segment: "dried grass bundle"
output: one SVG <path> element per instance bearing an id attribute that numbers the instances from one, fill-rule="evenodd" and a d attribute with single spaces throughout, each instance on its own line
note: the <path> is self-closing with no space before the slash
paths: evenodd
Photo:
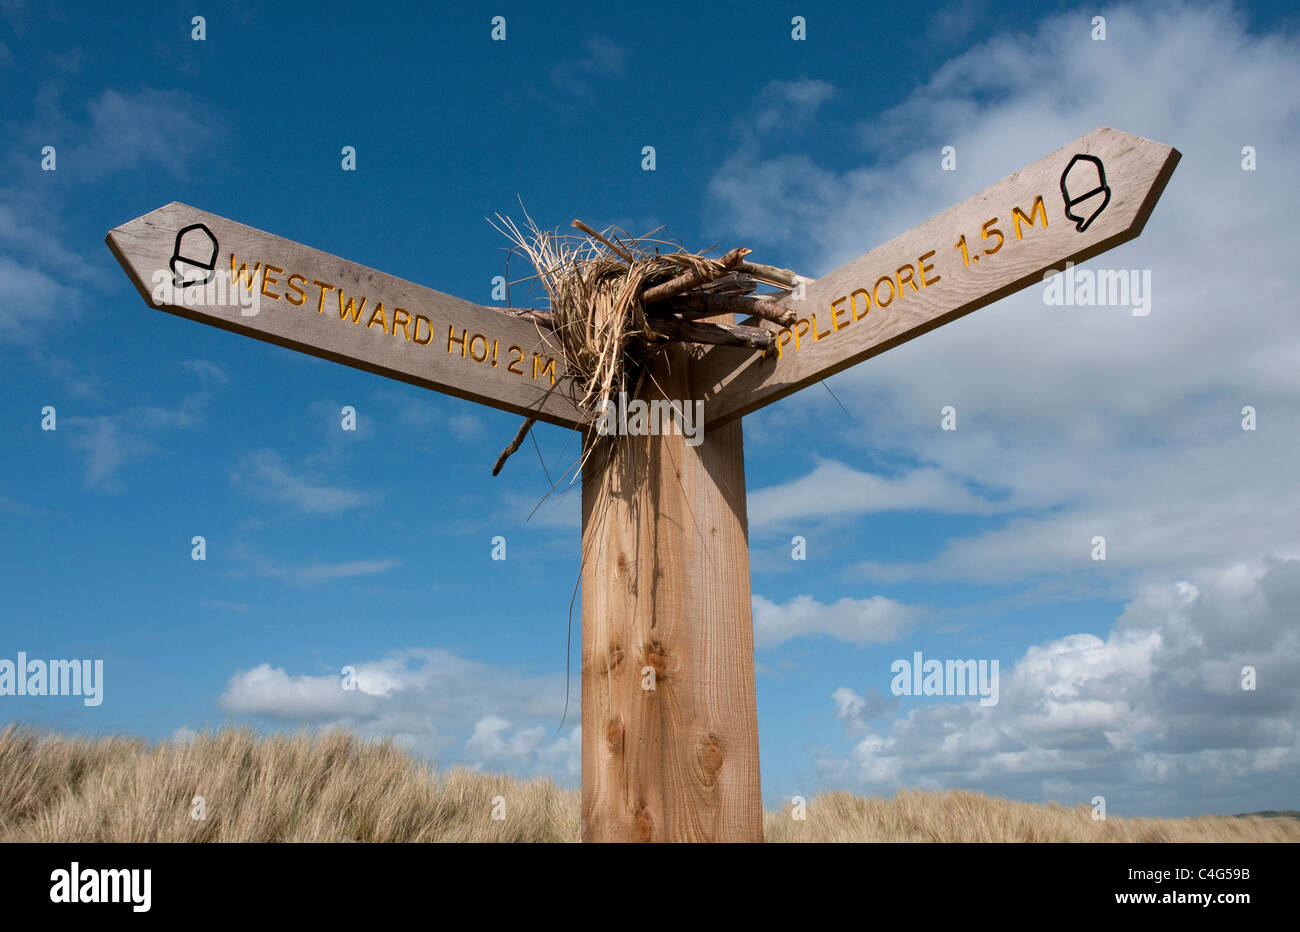
<path id="1" fill-rule="evenodd" d="M 559 339 L 568 371 L 580 393 L 578 405 L 593 416 L 602 400 L 616 398 L 620 391 L 636 394 L 644 365 L 667 337 L 655 329 L 646 311 L 646 295 L 657 287 L 681 282 L 681 290 L 719 278 L 748 251 L 738 249 L 736 259 L 728 263 L 733 253 L 719 260 L 689 252 L 667 241 L 653 238 L 654 232 L 635 238 L 618 229 L 602 234 L 574 221 L 586 234 L 564 234 L 543 230 L 525 213 L 527 233 L 521 231 L 514 221 L 498 214 L 494 225 L 529 258 L 550 301 L 547 322 Z M 664 245 L 677 247 L 667 254 L 660 251 Z"/>
<path id="2" fill-rule="evenodd" d="M 636 238 L 615 227 L 600 233 L 580 221 L 571 222 L 581 235 L 541 230 L 525 210 L 526 230 L 499 214 L 489 222 L 531 261 L 536 273 L 525 280 L 539 280 L 549 300 L 549 309 L 528 312 L 531 318 L 554 331 L 580 408 L 593 422 L 605 402 L 614 402 L 622 392 L 638 398 L 647 363 L 670 341 L 732 345 L 768 351 L 774 346 L 774 331 L 756 326 L 703 322 L 700 318 L 737 315 L 770 320 L 787 327 L 795 323 L 795 312 L 777 301 L 802 281 L 793 271 L 746 262 L 749 249 L 736 248 L 716 259 L 685 250 L 680 244 L 654 237 L 658 229 Z M 528 417 L 492 467 L 497 476 L 508 457 L 516 451 L 535 421 Z M 753 295 L 759 282 L 783 289 L 780 295 Z"/>

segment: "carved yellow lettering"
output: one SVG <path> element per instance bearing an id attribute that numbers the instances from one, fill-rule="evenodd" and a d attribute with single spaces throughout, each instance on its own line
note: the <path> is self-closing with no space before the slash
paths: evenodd
<path id="1" fill-rule="evenodd" d="M 837 330 L 842 328 L 838 318 L 841 313 L 847 313 L 846 309 L 838 306 L 843 302 L 847 301 L 849 297 L 845 296 L 837 299 L 831 302 L 832 310 L 832 329 Z M 846 327 L 853 321 L 847 320 L 841 325 Z"/>
<path id="2" fill-rule="evenodd" d="M 871 305 L 871 300 L 870 293 L 865 289 L 859 288 L 851 293 L 850 298 L 853 320 L 856 321 L 867 315 Z M 859 295 L 863 296 L 866 302 L 866 305 L 861 315 L 858 314 L 856 300 Z"/>
<path id="3" fill-rule="evenodd" d="M 323 313 L 323 309 L 324 299 L 326 291 L 334 291 L 336 287 L 313 279 L 312 284 L 320 287 L 320 296 L 318 304 L 318 313 Z"/>
<path id="4" fill-rule="evenodd" d="M 301 283 L 306 284 L 305 276 L 293 272 L 289 277 L 286 283 L 287 287 L 298 294 L 299 300 L 295 301 L 292 295 L 286 294 L 286 299 L 292 304 L 296 306 L 302 306 L 305 302 L 305 292 L 300 286 L 293 284 L 296 277 Z"/>
<path id="5" fill-rule="evenodd" d="M 816 324 L 815 313 L 810 314 L 811 320 L 811 328 L 815 342 L 828 335 L 833 331 L 829 329 L 822 333 L 818 333 Z"/>
<path id="6" fill-rule="evenodd" d="M 777 359 L 782 357 L 783 346 L 791 342 L 792 334 L 790 327 L 784 327 L 778 332 L 777 341 Z"/>
<path id="7" fill-rule="evenodd" d="M 883 276 L 874 284 L 872 292 L 873 300 L 877 307 L 883 308 L 888 306 L 892 301 L 895 295 L 893 278 L 889 276 Z M 880 283 L 886 283 L 890 287 L 888 300 L 882 301 L 879 296 L 878 291 Z"/>
<path id="8" fill-rule="evenodd" d="M 808 320 L 799 317 L 796 322 L 794 330 L 794 340 L 796 352 L 800 349 L 800 340 L 801 336 L 805 336 L 808 332 L 809 324 Z M 802 330 L 799 329 L 802 324 Z"/>
<path id="9" fill-rule="evenodd" d="M 896 270 L 896 274 L 898 277 L 898 293 L 900 296 L 903 292 L 903 283 L 910 284 L 915 292 L 920 290 L 913 280 L 914 268 L 908 264 Z"/>
<path id="10" fill-rule="evenodd" d="M 1015 227 L 1016 237 L 1019 241 L 1022 237 L 1021 222 L 1023 219 L 1031 228 L 1034 224 L 1033 216 L 1041 214 L 1044 228 L 1048 227 L 1048 221 L 1042 195 L 1037 195 L 1027 216 L 1017 207 L 1013 207 L 1013 220 Z"/>
<path id="11" fill-rule="evenodd" d="M 399 324 L 407 341 L 411 339 L 408 329 L 409 317 L 409 312 L 401 307 L 395 307 L 393 310 L 393 321 L 391 334 L 395 336 Z"/>
<path id="12" fill-rule="evenodd" d="M 230 257 L 232 285 L 238 287 L 241 283 L 244 288 L 251 292 L 253 281 L 260 266 L 260 262 L 254 264 L 251 274 L 246 263 L 242 263 L 236 272 L 236 255 L 232 252 Z"/>
<path id="13" fill-rule="evenodd" d="M 919 257 L 917 265 L 921 280 L 922 287 L 927 287 L 931 284 L 938 283 L 942 277 L 937 275 L 932 278 L 927 278 L 927 272 L 933 270 L 934 266 L 925 264 L 927 259 L 932 257 L 937 253 L 933 250 Z"/>
<path id="14" fill-rule="evenodd" d="M 549 372 L 551 385 L 555 385 L 555 359 L 551 357 L 547 357 L 547 364 L 540 369 L 540 374 L 544 375 Z M 533 360 L 533 378 L 536 379 L 539 374 L 539 367 L 541 358 L 538 354 L 534 353 Z"/>
<path id="15" fill-rule="evenodd" d="M 354 324 L 359 323 L 360 316 L 364 311 L 367 298 L 363 296 L 359 306 L 355 306 L 355 296 L 347 300 L 346 307 L 344 303 L 345 295 L 340 287 L 338 293 L 340 320 L 345 320 L 350 316 Z"/>
<path id="16" fill-rule="evenodd" d="M 415 318 L 415 334 L 412 342 L 422 345 L 427 345 L 431 343 L 432 339 L 432 332 L 430 320 L 422 315 L 417 314 Z M 420 340 L 420 326 L 422 322 L 428 329 L 428 338 L 424 340 Z"/>
<path id="17" fill-rule="evenodd" d="M 470 339 L 468 346 L 469 354 L 476 362 L 481 362 L 485 361 L 488 355 L 488 345 L 487 340 L 482 334 L 475 334 Z M 483 345 L 483 352 L 481 356 L 475 352 L 475 341 L 482 341 Z"/>
<path id="18" fill-rule="evenodd" d="M 387 321 L 384 312 L 384 306 L 381 299 L 371 316 L 367 325 L 368 330 L 378 318 L 380 322 L 382 332 L 387 333 Z M 361 304 L 364 308 L 364 297 Z"/>
<path id="19" fill-rule="evenodd" d="M 280 300 L 281 295 L 271 293 L 267 291 L 267 286 L 278 284 L 279 280 L 273 277 L 270 273 L 273 271 L 276 273 L 283 273 L 284 270 L 268 264 L 263 268 L 263 276 L 261 290 L 263 296 L 276 300 Z"/>
<path id="20" fill-rule="evenodd" d="M 467 331 L 463 332 L 462 338 L 455 338 L 454 334 L 455 326 L 450 324 L 449 329 L 448 352 L 451 353 L 453 343 L 460 343 L 462 351 L 462 357 L 466 356 L 466 341 Z"/>

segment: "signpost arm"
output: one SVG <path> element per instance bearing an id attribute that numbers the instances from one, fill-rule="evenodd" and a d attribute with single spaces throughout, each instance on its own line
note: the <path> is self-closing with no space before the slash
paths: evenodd
<path id="1" fill-rule="evenodd" d="M 753 661 L 753 638 L 741 421 L 737 419 L 692 447 L 683 436 L 619 436 L 616 445 L 588 433 L 585 443 L 591 451 L 583 475 L 582 661 L 582 836 L 584 841 L 762 841 L 762 814 Z M 691 380 L 694 364 L 690 349 L 674 345 L 654 364 L 641 397 L 682 401 L 699 396 Z"/>
<path id="2" fill-rule="evenodd" d="M 713 347 L 701 358 L 701 387 L 709 412 L 710 430 L 1042 280 L 1045 272 L 1093 257 L 1139 235 L 1179 161 L 1180 152 L 1162 143 L 1101 127 L 819 279 L 807 281 L 801 300 L 796 293 L 773 305 L 796 313 L 794 325 L 780 328 L 761 320 L 755 324 L 777 330 L 776 351 L 761 356 L 728 346 Z"/>

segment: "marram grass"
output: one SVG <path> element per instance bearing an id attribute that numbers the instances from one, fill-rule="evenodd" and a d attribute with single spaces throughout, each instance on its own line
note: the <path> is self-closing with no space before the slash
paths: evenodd
<path id="1" fill-rule="evenodd" d="M 227 729 L 189 741 L 154 744 L 124 736 L 88 739 L 41 735 L 12 725 L 0 733 L 0 842 L 338 842 L 563 842 L 579 839 L 579 794 L 547 780 L 525 780 L 464 770 L 435 771 L 388 742 L 367 742 L 343 732 L 262 737 L 247 729 Z M 1208 816 L 1191 819 L 1092 819 L 1090 808 L 1020 803 L 961 791 L 935 793 L 903 791 L 890 800 L 839 793 L 823 794 L 808 801 L 806 822 L 793 820 L 788 811 L 768 811 L 764 817 L 767 841 L 1006 841 L 1029 842 L 1106 841 L 1300 841 L 1300 819 Z M 205 819 L 192 818 L 198 796 L 203 797 Z"/>
<path id="2" fill-rule="evenodd" d="M 130 841 L 307 842 L 365 841 L 372 842 L 491 841 L 531 842 L 576 840 L 578 833 L 578 795 L 547 780 L 528 781 L 459 769 L 438 773 L 388 742 L 366 742 L 344 732 L 263 737 L 247 729 L 228 729 L 183 743 L 149 744 L 139 739 L 39 737 L 32 732 L 11 727 L 0 733 L 0 841 L 126 842 Z M 493 798 L 504 797 L 504 819 L 492 819 Z M 195 797 L 202 797 L 205 819 L 194 819 Z"/>

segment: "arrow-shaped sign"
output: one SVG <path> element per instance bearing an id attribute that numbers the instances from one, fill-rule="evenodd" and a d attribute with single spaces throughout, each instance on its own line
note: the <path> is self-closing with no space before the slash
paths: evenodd
<path id="1" fill-rule="evenodd" d="M 795 325 L 777 330 L 776 348 L 762 356 L 721 346 L 708 350 L 697 369 L 696 391 L 703 391 L 707 427 L 717 427 L 1043 279 L 1045 271 L 1084 260 L 1138 236 L 1178 162 L 1181 153 L 1166 145 L 1107 128 L 1100 128 L 823 277 L 806 283 L 802 299 L 795 293 L 781 303 L 799 314 Z"/>
<path id="2" fill-rule="evenodd" d="M 585 422 L 573 399 L 562 353 L 553 335 L 525 317 L 468 302 L 179 203 L 171 203 L 111 231 L 105 240 L 146 301 L 159 309 L 217 327 L 420 386 L 564 426 L 577 427 Z"/>

